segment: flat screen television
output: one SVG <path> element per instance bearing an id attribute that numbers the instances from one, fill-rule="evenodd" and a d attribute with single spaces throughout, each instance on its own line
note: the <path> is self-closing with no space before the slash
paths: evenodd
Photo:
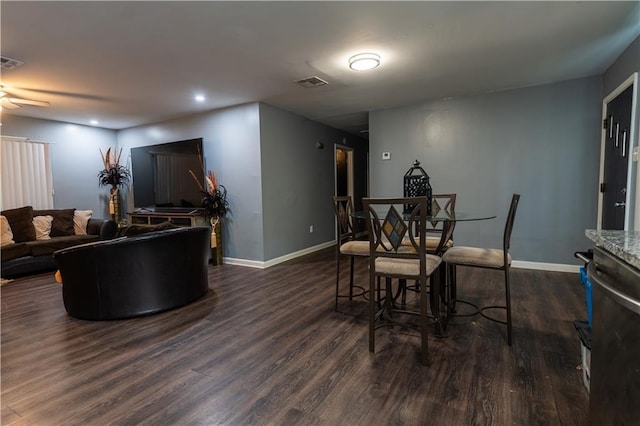
<path id="1" fill-rule="evenodd" d="M 200 186 L 204 186 L 204 168 L 202 152 L 202 138 L 131 148 L 131 165 L 134 206 L 136 210 L 144 209 L 149 211 L 164 212 L 189 212 L 196 208 L 202 208 Z M 200 184 L 196 182 L 190 171 L 194 173 Z"/>

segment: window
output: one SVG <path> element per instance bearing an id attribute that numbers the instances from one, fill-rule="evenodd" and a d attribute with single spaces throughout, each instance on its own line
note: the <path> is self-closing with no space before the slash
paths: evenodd
<path id="1" fill-rule="evenodd" d="M 3 210 L 30 205 L 37 209 L 48 209 L 53 208 L 53 183 L 49 152 L 49 143 L 34 141 L 25 138 L 1 136 L 0 143 L 1 209 Z"/>

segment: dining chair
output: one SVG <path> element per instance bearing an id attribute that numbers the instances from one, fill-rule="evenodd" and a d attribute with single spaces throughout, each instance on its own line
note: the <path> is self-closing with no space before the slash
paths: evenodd
<path id="1" fill-rule="evenodd" d="M 453 232 L 456 224 L 455 220 L 451 221 L 439 220 L 430 220 L 427 217 L 426 230 L 426 250 L 428 254 L 432 254 L 440 256 L 448 249 L 453 246 Z M 456 194 L 432 194 L 432 216 L 451 217 L 455 218 L 455 213 Z M 446 274 L 443 269 L 444 263 L 441 266 L 441 271 L 440 278 L 442 282 L 441 289 L 441 297 L 447 294 L 444 288 L 446 286 L 445 279 Z M 419 291 L 419 286 L 412 285 L 402 289 L 402 300 L 404 304 L 406 300 L 406 290 L 415 290 Z M 403 244 L 410 245 L 409 239 L 405 237 Z"/>
<path id="2" fill-rule="evenodd" d="M 427 232 L 426 248 L 428 253 L 440 255 L 449 248 L 453 246 L 453 232 L 456 221 L 451 221 L 447 222 L 442 220 L 438 221 L 432 220 L 427 220 L 426 232 Z M 456 193 L 451 194 L 432 194 L 432 216 L 438 215 L 443 216 L 448 215 L 455 218 Z"/>
<path id="3" fill-rule="evenodd" d="M 470 316 L 479 314 L 490 320 L 507 326 L 507 339 L 509 347 L 512 342 L 512 323 L 510 289 L 510 268 L 512 259 L 509 253 L 510 243 L 516 212 L 520 198 L 520 194 L 513 194 L 503 233 L 503 248 L 499 249 L 463 246 L 455 246 L 450 248 L 443 254 L 442 259 L 446 265 L 449 294 L 447 298 L 448 309 L 450 310 L 450 316 Z M 457 299 L 456 268 L 459 266 L 484 268 L 504 271 L 505 299 L 505 305 L 495 305 L 480 307 L 468 301 Z M 470 305 L 476 310 L 472 313 L 463 315 L 455 313 L 455 303 L 462 303 Z M 493 317 L 484 312 L 489 309 L 504 309 L 506 313 L 506 321 Z"/>
<path id="4" fill-rule="evenodd" d="M 360 257 L 369 256 L 369 242 L 364 240 L 360 241 L 356 240 L 352 217 L 353 209 L 353 204 L 351 196 L 333 196 L 337 226 L 336 255 L 336 278 L 335 301 L 335 310 L 338 311 L 338 302 L 339 298 L 348 298 L 351 300 L 366 293 L 365 287 L 354 285 L 354 267 L 355 257 Z M 349 280 L 349 288 L 347 294 L 340 294 L 340 266 L 342 257 L 347 257 L 350 263 Z"/>
<path id="5" fill-rule="evenodd" d="M 439 283 L 437 276 L 442 259 L 437 256 L 426 253 L 426 233 L 420 231 L 426 228 L 427 197 L 406 197 L 404 198 L 363 198 L 367 229 L 369 234 L 369 318 L 369 352 L 375 352 L 375 330 L 380 326 L 400 324 L 419 329 L 421 337 L 420 363 L 428 365 L 428 334 L 429 318 L 428 311 L 429 299 L 426 291 L 419 292 L 419 311 L 407 310 L 395 303 L 392 286 L 392 280 L 417 280 L 425 290 L 427 281 Z M 439 301 L 439 284 L 431 285 L 430 295 L 432 315 L 437 325 L 440 318 L 439 303 L 433 304 L 434 300 Z M 417 326 L 408 322 L 399 322 L 393 317 L 397 314 L 419 315 L 419 322 Z M 385 279 L 385 292 L 384 301 L 376 299 L 374 290 L 380 278 Z M 411 203 L 415 205 L 410 213 L 402 214 L 402 206 Z"/>

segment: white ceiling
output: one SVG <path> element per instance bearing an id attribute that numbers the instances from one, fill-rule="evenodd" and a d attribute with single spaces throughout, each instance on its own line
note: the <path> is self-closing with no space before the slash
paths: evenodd
<path id="1" fill-rule="evenodd" d="M 1 82 L 19 96 L 51 102 L 51 108 L 29 106 L 10 111 L 5 108 L 4 113 L 86 124 L 94 117 L 102 128 L 120 129 L 242 103 L 261 101 L 329 125 L 355 133 L 367 128 L 367 111 L 438 99 L 463 96 L 602 74 L 640 33 L 640 2 L 186 2 L 28 2 L 1 1 L 1 55 L 25 62 L 22 67 L 2 72 Z M 348 57 L 364 51 L 378 52 L 382 58 L 382 65 L 373 71 L 357 72 L 348 69 Z M 307 89 L 292 82 L 315 75 L 329 82 L 329 86 Z M 193 95 L 199 91 L 208 97 L 202 105 L 194 102 Z"/>

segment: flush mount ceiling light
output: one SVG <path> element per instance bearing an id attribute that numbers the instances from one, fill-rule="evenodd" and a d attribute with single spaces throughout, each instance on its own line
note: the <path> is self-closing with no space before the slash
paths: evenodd
<path id="1" fill-rule="evenodd" d="M 362 53 L 352 56 L 349 60 L 349 66 L 352 70 L 361 71 L 373 69 L 380 65 L 380 56 L 374 53 Z"/>

